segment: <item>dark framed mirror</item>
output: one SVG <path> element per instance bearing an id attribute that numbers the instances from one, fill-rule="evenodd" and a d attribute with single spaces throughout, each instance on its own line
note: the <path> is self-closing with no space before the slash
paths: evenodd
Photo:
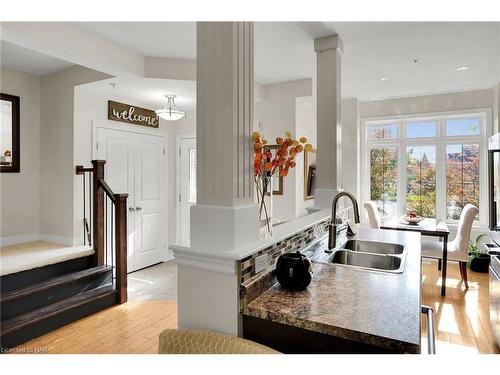
<path id="1" fill-rule="evenodd" d="M 0 109 L 1 113 L 0 130 L 0 172 L 5 173 L 20 172 L 20 98 L 17 96 L 1 93 L 0 94 Z"/>
<path id="2" fill-rule="evenodd" d="M 314 149 L 309 151 L 304 150 L 304 200 L 314 199 L 316 187 L 316 154 L 318 150 Z"/>
<path id="3" fill-rule="evenodd" d="M 283 189 L 284 184 L 282 175 L 280 177 L 280 173 L 283 167 L 281 165 L 278 170 L 273 176 L 273 180 L 272 184 L 273 190 L 273 195 L 282 195 L 284 194 Z M 273 154 L 273 159 L 275 155 L 280 146 L 278 145 L 265 145 L 264 148 L 265 151 L 270 150 Z M 269 195 L 269 193 L 266 194 Z"/>

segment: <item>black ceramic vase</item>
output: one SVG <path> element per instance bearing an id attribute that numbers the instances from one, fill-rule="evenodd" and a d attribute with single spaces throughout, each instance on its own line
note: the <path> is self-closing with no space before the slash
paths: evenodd
<path id="1" fill-rule="evenodd" d="M 278 281 L 283 288 L 291 290 L 305 290 L 311 281 L 313 273 L 312 272 L 311 261 L 304 255 L 298 251 L 295 253 L 287 253 L 283 254 L 278 258 L 276 268 L 276 274 Z"/>

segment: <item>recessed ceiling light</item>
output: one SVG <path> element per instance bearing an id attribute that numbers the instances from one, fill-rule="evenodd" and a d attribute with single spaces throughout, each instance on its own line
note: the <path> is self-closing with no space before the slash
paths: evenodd
<path id="1" fill-rule="evenodd" d="M 382 76 L 381 81 L 386 81 L 390 78 L 386 77 L 383 77 Z"/>
<path id="2" fill-rule="evenodd" d="M 461 66 L 457 68 L 457 71 L 466 71 L 472 69 L 468 66 Z"/>

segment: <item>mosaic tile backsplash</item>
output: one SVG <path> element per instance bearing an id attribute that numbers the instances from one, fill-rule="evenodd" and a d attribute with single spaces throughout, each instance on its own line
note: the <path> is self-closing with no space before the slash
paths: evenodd
<path id="1" fill-rule="evenodd" d="M 308 228 L 303 231 L 281 241 L 241 260 L 239 264 L 240 276 L 240 284 L 249 284 L 256 279 L 274 270 L 277 259 L 282 254 L 302 248 L 328 233 L 328 226 L 331 220 L 326 220 L 309 228 Z M 255 259 L 265 254 L 268 256 L 268 267 L 257 274 L 255 271 Z"/>

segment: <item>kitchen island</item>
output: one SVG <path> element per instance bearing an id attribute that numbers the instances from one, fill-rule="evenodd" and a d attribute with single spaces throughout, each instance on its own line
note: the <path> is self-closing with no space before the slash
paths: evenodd
<path id="1" fill-rule="evenodd" d="M 244 337 L 264 344 L 286 353 L 420 353 L 421 325 L 421 302 L 420 287 L 421 279 L 420 234 L 414 233 L 359 228 L 356 235 L 352 239 L 399 244 L 405 247 L 404 267 L 402 273 L 391 273 L 361 269 L 352 267 L 327 263 L 327 244 L 325 239 L 307 249 L 300 249 L 313 259 L 313 280 L 305 291 L 285 291 L 273 278 L 269 288 L 247 302 L 242 309 L 243 333 Z"/>

